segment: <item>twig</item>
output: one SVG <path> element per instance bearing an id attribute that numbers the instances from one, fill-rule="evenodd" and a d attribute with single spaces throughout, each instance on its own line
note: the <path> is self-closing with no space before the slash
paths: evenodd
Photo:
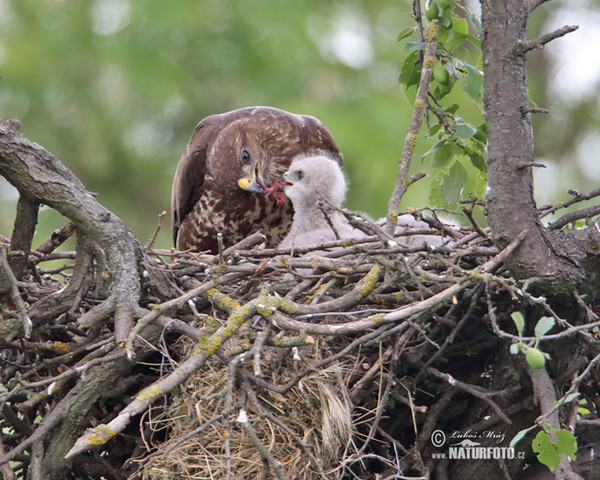
<path id="1" fill-rule="evenodd" d="M 15 224 L 11 240 L 11 250 L 14 252 L 21 252 L 23 255 L 12 257 L 9 261 L 10 265 L 16 278 L 20 279 L 28 261 L 28 257 L 31 247 L 36 225 L 38 220 L 39 203 L 38 199 L 32 198 L 29 194 L 21 192 L 18 200 Z"/>
<path id="2" fill-rule="evenodd" d="M 153 233 L 153 234 L 144 247 L 144 250 L 146 254 L 148 254 L 156 240 L 158 233 L 159 233 L 163 223 L 164 218 L 166 215 L 166 211 L 162 211 L 158 216 L 158 220 L 157 225 Z"/>
<path id="3" fill-rule="evenodd" d="M 31 331 L 32 323 L 27 313 L 27 310 L 19 292 L 17 285 L 17 280 L 3 251 L 0 248 L 0 271 L 4 272 L 4 277 L 8 280 L 11 299 L 15 304 L 17 306 L 18 316 L 21 322 L 25 338 L 29 338 L 31 335 Z"/>
<path id="4" fill-rule="evenodd" d="M 264 460 L 271 466 L 279 480 L 288 480 L 280 465 L 267 448 L 260 440 L 256 432 L 252 426 L 247 416 L 244 411 L 244 415 L 241 414 L 237 421 L 243 428 L 248 437 L 259 452 Z M 262 478 L 269 478 L 268 475 Z"/>
<path id="5" fill-rule="evenodd" d="M 69 222 L 60 228 L 53 231 L 49 238 L 45 241 L 38 247 L 35 249 L 35 253 L 46 254 L 50 254 L 59 246 L 63 243 L 75 233 L 77 229 L 73 222 Z"/>
<path id="6" fill-rule="evenodd" d="M 507 424 L 511 424 L 511 421 L 502 410 L 490 397 L 495 396 L 506 396 L 509 392 L 511 388 L 498 391 L 483 390 L 483 388 L 460 381 L 448 373 L 444 373 L 432 367 L 427 367 L 426 371 L 434 376 L 447 382 L 453 387 L 456 387 L 482 400 L 490 406 L 495 411 L 497 416 Z"/>
<path id="7" fill-rule="evenodd" d="M 557 230 L 563 227 L 568 224 L 576 221 L 580 219 L 588 219 L 600 214 L 600 205 L 596 205 L 591 207 L 585 208 L 572 212 L 566 214 L 561 217 L 547 226 L 548 230 Z"/>
<path id="8" fill-rule="evenodd" d="M 425 46 L 425 52 L 422 65 L 421 76 L 413 108 L 413 113 L 411 121 L 404 143 L 399 163 L 397 178 L 395 187 L 389 201 L 388 206 L 386 229 L 387 233 L 391 235 L 394 231 L 400 202 L 408 186 L 407 180 L 410 163 L 423 118 L 423 113 L 427 104 L 427 96 L 431 79 L 435 58 L 437 43 L 437 21 L 432 21 L 425 28 L 424 34 Z"/>
<path id="9" fill-rule="evenodd" d="M 462 205 L 461 209 L 465 215 L 469 220 L 478 233 L 480 234 L 482 238 L 489 239 L 490 237 L 489 233 L 484 230 L 478 223 L 473 216 L 472 206 Z"/>
<path id="10" fill-rule="evenodd" d="M 600 196 L 600 189 L 597 189 L 587 193 L 581 193 L 575 190 L 569 190 L 569 194 L 573 195 L 573 198 L 564 202 L 559 203 L 555 205 L 551 205 L 549 208 L 545 208 L 541 209 L 540 214 L 540 219 L 548 215 L 553 213 L 559 209 L 566 208 L 574 204 Z"/>
<path id="11" fill-rule="evenodd" d="M 214 288 L 220 284 L 236 281 L 246 276 L 242 274 L 231 273 L 202 284 L 197 287 L 190 290 L 179 297 L 165 302 L 159 305 L 154 305 L 151 311 L 142 310 L 145 314 L 137 321 L 136 325 L 132 328 L 126 341 L 125 348 L 129 359 L 133 358 L 135 339 L 138 334 L 150 323 L 157 319 L 160 315 L 169 311 L 174 308 L 179 308 L 188 301 Z"/>
<path id="12" fill-rule="evenodd" d="M 543 34 L 534 39 L 518 43 L 513 49 L 513 55 L 517 56 L 521 56 L 533 49 L 543 49 L 546 44 L 555 39 L 577 30 L 580 26 L 576 25 L 571 25 L 573 26 L 566 25 L 554 31 Z"/>

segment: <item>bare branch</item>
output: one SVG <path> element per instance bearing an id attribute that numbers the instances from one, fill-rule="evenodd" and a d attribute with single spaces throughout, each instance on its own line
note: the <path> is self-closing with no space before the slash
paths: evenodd
<path id="1" fill-rule="evenodd" d="M 564 215 L 555 221 L 549 224 L 547 228 L 550 230 L 557 230 L 563 227 L 568 224 L 576 221 L 582 219 L 590 219 L 595 216 L 600 215 L 600 206 L 596 205 L 591 207 L 585 208 L 568 213 Z"/>
<path id="2" fill-rule="evenodd" d="M 513 48 L 513 54 L 517 56 L 521 56 L 533 49 L 543 49 L 546 44 L 553 40 L 561 37 L 578 29 L 579 25 L 566 25 L 552 32 L 543 34 L 534 39 L 525 41 L 521 41 Z"/>

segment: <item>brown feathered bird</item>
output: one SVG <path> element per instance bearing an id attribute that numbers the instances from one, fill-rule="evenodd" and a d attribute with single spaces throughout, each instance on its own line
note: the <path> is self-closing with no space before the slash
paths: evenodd
<path id="1" fill-rule="evenodd" d="M 277 200 L 282 197 L 265 195 L 288 168 L 293 158 L 301 153 L 322 154 L 342 164 L 342 157 L 330 132 L 319 120 L 310 116 L 294 114 L 272 107 L 248 107 L 221 114 L 209 116 L 198 124 L 179 162 L 173 182 L 171 207 L 174 244 L 178 250 L 193 249 L 217 253 L 217 234 L 222 233 L 224 246 L 229 246 L 258 231 L 265 235 L 267 247 L 276 247 L 289 231 L 293 215 L 293 208 L 290 201 L 284 198 L 282 203 Z"/>

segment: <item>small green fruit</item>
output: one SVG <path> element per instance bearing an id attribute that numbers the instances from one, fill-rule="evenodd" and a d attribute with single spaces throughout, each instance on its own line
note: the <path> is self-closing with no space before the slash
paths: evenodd
<path id="1" fill-rule="evenodd" d="M 532 368 L 539 369 L 544 367 L 546 359 L 544 353 L 537 349 L 533 347 L 528 347 L 526 353 L 526 359 L 529 364 Z"/>
<path id="2" fill-rule="evenodd" d="M 434 67 L 433 72 L 433 77 L 438 83 L 443 84 L 447 84 L 449 81 L 449 72 L 443 65 L 439 64 Z"/>
<path id="3" fill-rule="evenodd" d="M 448 9 L 452 7 L 453 5 L 453 0 L 438 0 L 439 6 L 443 9 Z"/>
<path id="4" fill-rule="evenodd" d="M 427 19 L 431 21 L 432 20 L 436 19 L 439 15 L 439 8 L 437 2 L 434 0 L 432 0 L 429 5 L 425 12 L 425 15 Z"/>

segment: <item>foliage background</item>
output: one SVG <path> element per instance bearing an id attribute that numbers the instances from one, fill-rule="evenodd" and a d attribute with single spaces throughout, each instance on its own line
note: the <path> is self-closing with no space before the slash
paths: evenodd
<path id="1" fill-rule="evenodd" d="M 158 213 L 169 209 L 171 177 L 195 124 L 205 116 L 249 105 L 269 105 L 318 117 L 330 128 L 344 155 L 351 186 L 347 207 L 382 217 L 395 181 L 396 166 L 412 110 L 396 78 L 407 52 L 395 39 L 402 29 L 413 24 L 409 1 L 361 0 L 332 1 L 312 0 L 180 0 L 172 3 L 159 0 L 0 0 L 0 118 L 20 118 L 24 135 L 47 148 L 71 168 L 104 205 L 123 218 L 143 242 L 153 233 Z M 569 22 L 583 25 L 570 39 L 553 42 L 546 50 L 530 54 L 531 100 L 551 110 L 553 115 L 535 119 L 538 157 L 551 166 L 539 175 L 541 201 L 565 199 L 567 188 L 592 189 L 600 176 L 600 165 L 595 152 L 600 144 L 598 106 L 600 54 L 592 48 L 597 43 L 600 7 L 599 0 L 580 0 L 575 7 L 566 0 L 548 3 L 532 18 L 531 35 L 544 28 L 556 28 Z M 0 178 L 0 233 L 10 235 L 17 193 Z M 461 115 L 477 125 L 479 107 L 457 87 L 445 101 L 461 104 Z M 429 178 L 410 188 L 402 206 L 429 206 Z M 38 231 L 39 242 L 63 222 L 49 208 L 41 213 Z M 424 140 L 417 148 L 412 169 L 433 173 L 429 159 L 419 160 L 434 142 Z M 156 244 L 160 247 L 171 247 L 169 228 L 164 227 Z M 479 2 L 466 2 L 476 11 Z"/>

